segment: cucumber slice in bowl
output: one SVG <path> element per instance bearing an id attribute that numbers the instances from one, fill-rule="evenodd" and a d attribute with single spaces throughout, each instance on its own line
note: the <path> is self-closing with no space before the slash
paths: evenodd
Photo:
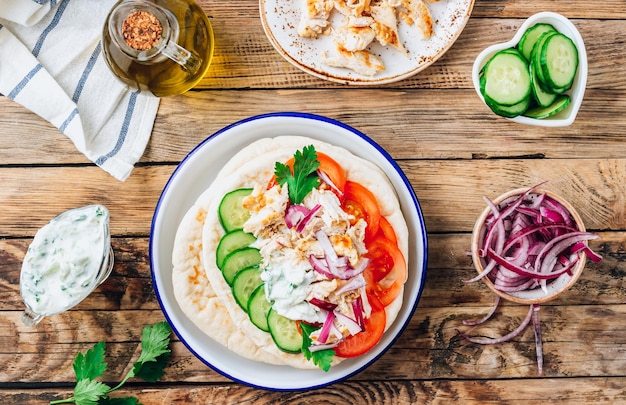
<path id="1" fill-rule="evenodd" d="M 535 44 L 531 52 L 530 61 L 530 65 L 532 65 L 532 69 L 537 79 L 536 83 L 537 83 L 544 92 L 555 93 L 555 92 L 551 87 L 546 84 L 546 80 L 541 67 L 540 59 L 541 51 L 548 38 L 556 34 L 556 32 L 548 31 L 541 35 Z"/>
<path id="2" fill-rule="evenodd" d="M 534 64 L 529 64 L 531 76 L 531 86 L 533 98 L 540 107 L 548 107 L 557 99 L 557 94 L 552 93 L 544 91 L 540 84 Z"/>
<path id="3" fill-rule="evenodd" d="M 498 115 L 509 118 L 513 118 L 522 114 L 527 111 L 530 106 L 531 102 L 531 97 L 529 96 L 516 105 L 511 106 L 507 106 L 499 105 L 494 103 L 492 104 L 486 99 L 488 105 L 492 110 L 492 111 Z"/>
<path id="4" fill-rule="evenodd" d="M 542 119 L 547 118 L 554 115 L 568 107 L 571 101 L 570 97 L 566 95 L 560 95 L 550 106 L 546 107 L 538 107 L 527 110 L 523 115 L 531 118 L 538 119 Z"/>
<path id="5" fill-rule="evenodd" d="M 557 30 L 551 24 L 545 23 L 537 23 L 525 31 L 517 46 L 517 47 L 527 61 L 531 61 L 531 53 L 534 46 L 543 33 L 550 32 L 556 32 Z"/>
<path id="6" fill-rule="evenodd" d="M 562 92 L 570 89 L 574 80 L 578 66 L 578 51 L 572 40 L 568 37 L 560 33 L 557 33 L 548 37 L 542 47 L 538 56 L 542 74 L 546 83 L 553 89 L 557 89 Z"/>
<path id="7" fill-rule="evenodd" d="M 511 49 L 506 49 L 496 53 L 487 63 L 484 67 L 481 73 L 481 88 L 484 98 L 491 100 L 492 104 L 504 106 L 512 106 L 518 104 L 526 99 L 529 95 L 531 91 L 530 75 L 527 62 L 523 57 L 519 51 L 512 52 Z"/>

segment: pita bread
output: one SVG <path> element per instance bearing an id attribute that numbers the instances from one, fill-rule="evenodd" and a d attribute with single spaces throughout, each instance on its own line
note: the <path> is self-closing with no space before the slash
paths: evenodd
<path id="1" fill-rule="evenodd" d="M 263 332 L 251 323 L 247 315 L 235 301 L 230 288 L 216 264 L 215 252 L 220 239 L 225 234 L 218 219 L 218 207 L 222 197 L 234 189 L 267 183 L 273 174 L 275 162 L 284 162 L 293 156 L 294 152 L 308 145 L 314 145 L 316 150 L 325 153 L 337 161 L 346 171 L 347 179 L 360 183 L 369 189 L 377 198 L 382 214 L 395 229 L 401 251 L 408 260 L 408 230 L 394 190 L 382 170 L 370 162 L 356 156 L 344 149 L 306 137 L 282 136 L 263 139 L 251 144 L 239 152 L 224 166 L 211 185 L 198 199 L 182 220 L 176 235 L 173 256 L 173 281 L 175 296 L 185 314 L 208 336 L 243 357 L 273 364 L 283 364 L 298 368 L 309 369 L 318 368 L 300 354 L 291 354 L 281 351 L 274 343 L 269 333 Z M 387 328 L 392 324 L 402 306 L 402 293 L 386 308 Z M 343 360 L 337 357 L 334 364 Z"/>

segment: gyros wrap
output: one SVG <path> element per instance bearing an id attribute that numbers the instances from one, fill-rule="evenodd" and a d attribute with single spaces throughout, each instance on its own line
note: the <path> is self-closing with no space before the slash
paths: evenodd
<path id="1" fill-rule="evenodd" d="M 408 263 L 408 230 L 394 189 L 381 169 L 368 161 L 356 156 L 344 149 L 306 137 L 282 136 L 262 139 L 251 144 L 236 154 L 221 170 L 214 181 L 189 210 L 181 222 L 176 234 L 173 252 L 173 270 L 172 277 L 175 296 L 185 315 L 207 335 L 232 351 L 246 358 L 273 364 L 283 364 L 298 368 L 313 369 L 318 368 L 300 353 L 294 354 L 281 351 L 272 340 L 270 334 L 261 330 L 251 323 L 248 316 L 235 301 L 230 288 L 216 264 L 216 250 L 220 239 L 225 233 L 219 221 L 218 208 L 223 196 L 233 190 L 245 187 L 251 188 L 259 184 L 266 185 L 274 173 L 275 162 L 284 162 L 293 157 L 295 151 L 309 145 L 331 157 L 344 168 L 348 180 L 360 183 L 372 192 L 376 198 L 382 214 L 393 227 L 398 241 L 398 246 Z M 391 325 L 401 308 L 403 296 L 401 292 L 396 299 L 386 307 L 386 330 Z M 338 363 L 342 358 L 335 357 L 333 364 Z"/>

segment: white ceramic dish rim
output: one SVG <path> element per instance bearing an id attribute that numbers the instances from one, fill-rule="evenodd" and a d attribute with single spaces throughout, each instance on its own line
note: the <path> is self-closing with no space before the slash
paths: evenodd
<path id="1" fill-rule="evenodd" d="M 195 356 L 212 369 L 230 379 L 257 388 L 284 391 L 306 390 L 325 386 L 348 378 L 367 368 L 386 352 L 406 328 L 417 306 L 423 290 L 426 273 L 428 252 L 426 228 L 419 203 L 410 183 L 398 165 L 384 149 L 364 134 L 342 123 L 326 117 L 305 113 L 281 112 L 254 116 L 234 123 L 214 133 L 194 148 L 175 169 L 165 186 L 156 206 L 151 226 L 149 249 L 152 282 L 161 309 L 176 335 Z M 210 339 L 193 324 L 180 310 L 171 290 L 171 250 L 174 235 L 170 235 L 171 242 L 166 243 L 168 251 L 159 251 L 161 244 L 154 236 L 166 231 L 169 223 L 170 234 L 174 233 L 182 217 L 208 184 L 197 184 L 195 179 L 202 177 L 205 183 L 212 181 L 211 175 L 199 175 L 198 166 L 207 165 L 205 156 L 220 147 L 235 150 L 267 135 L 268 129 L 277 136 L 282 134 L 274 133 L 276 126 L 289 125 L 287 132 L 307 131 L 307 127 L 314 126 L 332 135 L 343 135 L 344 139 L 333 144 L 354 150 L 356 143 L 363 147 L 363 151 L 375 154 L 367 159 L 391 171 L 387 173 L 395 187 L 401 186 L 407 191 L 400 196 L 403 213 L 409 226 L 409 271 L 417 275 L 409 278 L 405 287 L 403 306 L 395 321 L 377 346 L 369 353 L 357 359 L 348 359 L 325 373 L 320 370 L 300 370 L 285 366 L 275 366 L 244 359 Z M 214 176 L 220 168 L 232 155 L 218 154 Z M 292 376 L 302 376 L 303 384 L 284 380 Z M 165 207 L 176 207 L 175 216 L 164 214 Z M 261 371 L 251 376 L 246 367 L 259 367 Z M 184 206 L 175 203 L 184 199 Z M 308 134 L 317 139 L 319 134 Z M 253 133 L 246 137 L 244 133 Z M 274 378 L 281 374 L 283 378 Z"/>
<path id="2" fill-rule="evenodd" d="M 332 36 L 323 35 L 316 39 L 300 38 L 297 34 L 296 27 L 299 23 L 292 18 L 300 15 L 300 6 L 294 2 L 282 2 L 278 0 L 259 0 L 260 15 L 263 28 L 271 44 L 285 60 L 301 70 L 318 78 L 337 83 L 360 86 L 376 85 L 393 83 L 410 77 L 429 67 L 445 54 L 456 41 L 464 29 L 473 9 L 475 0 L 457 0 L 445 2 L 433 2 L 428 4 L 434 20 L 439 22 L 434 25 L 435 35 L 428 41 L 423 42 L 416 26 L 409 27 L 401 21 L 398 28 L 401 40 L 411 55 L 409 59 L 388 45 L 384 47 L 377 43 L 370 45 L 369 49 L 383 60 L 387 70 L 370 77 L 346 69 L 326 66 L 311 58 L 306 52 L 315 49 L 318 54 L 322 49 L 331 50 Z M 280 21 L 280 28 L 273 29 L 270 17 Z M 336 13 L 330 19 L 335 22 L 344 18 Z"/>
<path id="3" fill-rule="evenodd" d="M 583 99 L 586 87 L 588 72 L 588 65 L 586 49 L 582 37 L 574 24 L 567 18 L 560 14 L 552 12 L 540 12 L 528 18 L 520 27 L 514 37 L 509 41 L 492 45 L 481 52 L 475 60 L 472 70 L 472 77 L 475 90 L 484 104 L 484 98 L 480 91 L 479 72 L 489 58 L 498 51 L 514 46 L 518 43 L 526 29 L 537 23 L 550 23 L 559 31 L 571 38 L 578 49 L 579 55 L 579 64 L 577 73 L 571 90 L 567 92 L 572 98 L 570 105 L 564 110 L 554 116 L 539 120 L 522 116 L 507 119 L 519 123 L 537 126 L 552 127 L 569 126 L 574 122 Z"/>

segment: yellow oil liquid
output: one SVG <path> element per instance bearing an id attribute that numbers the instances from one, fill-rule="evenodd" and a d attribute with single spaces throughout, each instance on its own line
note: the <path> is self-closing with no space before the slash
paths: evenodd
<path id="1" fill-rule="evenodd" d="M 183 93 L 195 86 L 204 76 L 208 69 L 212 58 L 214 46 L 214 39 L 212 29 L 209 21 L 203 10 L 192 0 L 153 0 L 151 2 L 169 11 L 178 22 L 179 32 L 177 44 L 181 47 L 197 55 L 201 61 L 200 66 L 195 72 L 191 73 L 174 61 L 162 55 L 150 61 L 140 61 L 124 53 L 111 37 L 107 24 L 103 30 L 103 43 L 104 55 L 111 70 L 119 79 L 133 88 L 143 91 L 147 91 L 158 97 L 174 95 Z"/>

